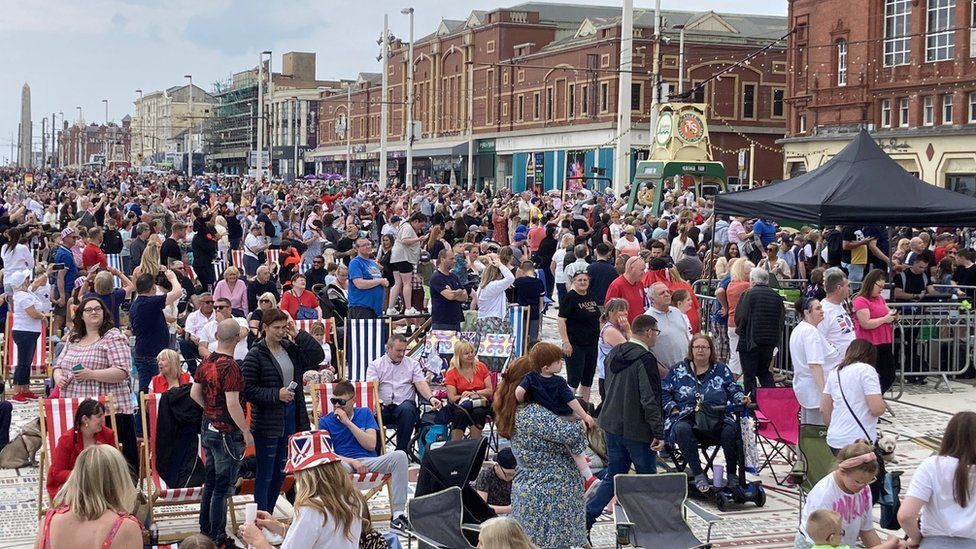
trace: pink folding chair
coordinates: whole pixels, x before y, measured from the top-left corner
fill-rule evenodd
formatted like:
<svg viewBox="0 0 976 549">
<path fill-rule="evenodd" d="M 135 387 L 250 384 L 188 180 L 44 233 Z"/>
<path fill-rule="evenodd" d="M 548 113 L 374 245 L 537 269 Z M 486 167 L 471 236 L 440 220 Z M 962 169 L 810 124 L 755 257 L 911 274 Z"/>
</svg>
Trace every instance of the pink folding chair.
<svg viewBox="0 0 976 549">
<path fill-rule="evenodd" d="M 757 434 L 765 455 L 765 460 L 761 466 L 760 470 L 768 465 L 777 484 L 783 485 L 789 477 L 788 473 L 781 480 L 772 465 L 773 456 L 778 456 L 786 461 L 792 470 L 795 459 L 795 453 L 793 449 L 797 447 L 799 439 L 799 417 L 800 405 L 792 388 L 788 387 L 776 387 L 774 388 L 757 388 L 757 401 L 758 409 L 756 415 L 758 422 Z"/>
</svg>

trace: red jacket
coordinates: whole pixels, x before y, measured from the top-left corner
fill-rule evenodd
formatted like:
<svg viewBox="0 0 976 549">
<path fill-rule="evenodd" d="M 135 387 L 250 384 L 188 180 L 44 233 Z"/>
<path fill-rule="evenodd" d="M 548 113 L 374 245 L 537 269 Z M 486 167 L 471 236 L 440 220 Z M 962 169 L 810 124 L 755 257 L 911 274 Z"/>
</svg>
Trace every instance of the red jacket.
<svg viewBox="0 0 976 549">
<path fill-rule="evenodd" d="M 77 459 L 83 448 L 82 437 L 72 429 L 61 436 L 51 456 L 51 465 L 47 478 L 46 485 L 50 498 L 54 498 L 60 488 L 68 479 Z M 115 437 L 112 430 L 103 426 L 102 430 L 94 435 L 96 444 L 106 444 L 115 445 Z"/>
</svg>

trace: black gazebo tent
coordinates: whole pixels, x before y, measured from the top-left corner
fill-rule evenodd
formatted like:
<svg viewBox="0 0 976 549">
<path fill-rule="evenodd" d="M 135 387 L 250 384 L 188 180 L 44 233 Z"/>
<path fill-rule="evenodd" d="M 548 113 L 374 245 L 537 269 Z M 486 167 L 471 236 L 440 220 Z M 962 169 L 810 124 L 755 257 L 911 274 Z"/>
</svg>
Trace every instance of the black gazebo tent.
<svg viewBox="0 0 976 549">
<path fill-rule="evenodd" d="M 753 217 L 759 216 L 780 221 L 795 221 L 822 227 L 834 225 L 863 224 L 902 226 L 976 226 L 976 198 L 938 187 L 922 181 L 907 172 L 878 147 L 867 131 L 862 130 L 843 150 L 819 168 L 797 177 L 764 187 L 717 195 L 714 209 L 718 215 Z"/>
</svg>

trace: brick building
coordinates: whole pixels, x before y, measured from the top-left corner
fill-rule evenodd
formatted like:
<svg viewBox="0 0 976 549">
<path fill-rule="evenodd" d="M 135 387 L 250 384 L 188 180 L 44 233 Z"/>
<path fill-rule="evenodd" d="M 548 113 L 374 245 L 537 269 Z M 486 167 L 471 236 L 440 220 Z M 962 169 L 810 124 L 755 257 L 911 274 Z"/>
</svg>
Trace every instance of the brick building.
<svg viewBox="0 0 976 549">
<path fill-rule="evenodd" d="M 131 117 L 127 115 L 121 120 L 121 125 L 111 122 L 107 125 L 94 123 L 86 125 L 84 119 L 79 119 L 70 126 L 66 120 L 58 136 L 59 166 L 77 166 L 90 162 L 93 155 L 99 155 L 103 157 L 106 163 L 123 161 L 128 162 L 131 156 Z"/>
<path fill-rule="evenodd" d="M 973 28 L 974 2 L 966 0 L 866 0 L 863 9 L 852 10 L 849 0 L 790 0 L 788 21 L 797 30 L 789 38 L 788 136 L 783 140 L 786 175 L 812 170 L 838 152 L 862 126 L 868 128 L 885 151 L 908 171 L 931 183 L 970 194 L 976 193 L 976 161 L 972 145 L 976 130 L 976 33 Z"/>
<path fill-rule="evenodd" d="M 558 188 L 565 178 L 567 162 L 583 162 L 588 174 L 594 166 L 605 169 L 607 177 L 613 177 L 620 39 L 620 8 L 531 3 L 504 9 L 474 12 L 464 21 L 443 20 L 435 32 L 414 41 L 414 119 L 421 127 L 413 145 L 415 180 L 463 181 L 466 173 L 468 103 L 470 99 L 474 144 L 476 182 L 519 190 L 525 187 L 527 171 L 538 171 L 546 189 Z M 756 179 L 773 178 L 781 175 L 782 156 L 771 147 L 783 134 L 786 79 L 785 50 L 778 45 L 751 61 L 702 86 L 693 99 L 711 103 L 710 129 L 714 158 L 725 162 L 729 176 L 737 175 L 737 152 L 754 141 L 771 149 L 757 148 Z M 677 91 L 679 57 L 679 24 L 685 28 L 685 91 L 787 33 L 783 17 L 664 11 L 661 56 L 662 98 Z M 316 163 L 316 170 L 344 172 L 348 139 L 354 178 L 378 177 L 380 128 L 380 75 L 362 74 L 351 86 L 350 93 L 323 98 L 319 105 L 319 147 L 304 158 Z M 633 113 L 632 142 L 646 147 L 652 91 L 650 81 L 653 45 L 653 11 L 636 10 L 634 25 L 634 68 L 631 103 Z M 405 165 L 407 44 L 394 39 L 389 66 L 389 175 L 404 179 Z M 631 159 L 647 154 L 636 146 Z"/>
</svg>

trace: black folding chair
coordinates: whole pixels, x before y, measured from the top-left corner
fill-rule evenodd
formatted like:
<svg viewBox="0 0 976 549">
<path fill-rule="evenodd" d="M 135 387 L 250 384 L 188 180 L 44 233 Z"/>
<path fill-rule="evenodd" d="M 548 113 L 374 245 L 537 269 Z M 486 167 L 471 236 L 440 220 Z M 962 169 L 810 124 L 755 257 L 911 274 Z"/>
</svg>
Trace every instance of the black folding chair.
<svg viewBox="0 0 976 549">
<path fill-rule="evenodd" d="M 405 532 L 408 536 L 408 547 L 412 547 L 412 539 L 417 538 L 419 549 L 471 549 L 475 547 L 467 536 L 472 536 L 475 541 L 481 526 L 463 524 L 462 500 L 460 488 L 451 487 L 429 495 L 415 497 L 407 502 L 407 512 L 409 527 Z"/>
<path fill-rule="evenodd" d="M 614 506 L 614 516 L 618 549 L 626 545 L 675 549 L 711 548 L 710 538 L 712 525 L 721 519 L 687 500 L 688 482 L 684 473 L 666 473 L 650 475 L 618 475 L 614 477 L 614 485 L 617 502 Z M 704 543 L 693 533 L 686 520 L 689 509 L 708 523 L 708 532 Z"/>
</svg>

